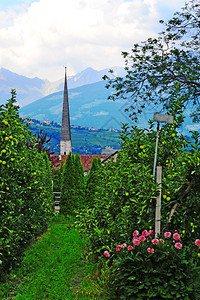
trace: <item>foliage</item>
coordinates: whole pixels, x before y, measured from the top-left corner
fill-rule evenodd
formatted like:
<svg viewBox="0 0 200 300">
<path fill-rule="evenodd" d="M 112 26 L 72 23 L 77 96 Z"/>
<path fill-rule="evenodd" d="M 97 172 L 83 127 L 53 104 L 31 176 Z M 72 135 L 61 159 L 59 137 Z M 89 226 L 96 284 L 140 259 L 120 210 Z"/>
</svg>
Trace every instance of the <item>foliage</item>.
<svg viewBox="0 0 200 300">
<path fill-rule="evenodd" d="M 52 169 L 53 185 L 53 191 L 56 192 L 60 192 L 61 190 L 61 182 L 63 167 L 63 163 L 62 161 L 61 166 L 57 167 L 55 167 Z"/>
<path fill-rule="evenodd" d="M 65 164 L 63 168 L 61 185 L 60 204 L 60 212 L 65 215 L 68 214 L 72 214 L 75 208 L 74 195 L 75 191 L 74 186 L 74 166 L 73 162 L 74 158 L 71 153 L 69 153 Z"/>
<path fill-rule="evenodd" d="M 102 166 L 100 158 L 94 158 L 92 162 L 90 170 L 86 178 L 86 194 L 85 196 L 86 200 L 85 200 L 87 207 L 93 207 L 95 196 L 96 191 L 98 188 L 98 184 L 99 186 L 101 178 L 100 174 L 100 170 Z"/>
<path fill-rule="evenodd" d="M 48 219 L 53 212 L 53 198 L 51 182 L 51 171 L 47 156 L 38 153 L 36 149 L 27 149 L 27 142 L 33 142 L 32 137 L 27 125 L 23 125 L 23 120 L 19 117 L 18 108 L 15 104 L 15 91 L 13 90 L 11 99 L 4 105 L 0 106 L 0 185 L 0 251 L 0 273 L 7 270 L 20 259 L 24 247 L 30 240 L 40 233 L 46 228 Z"/>
<path fill-rule="evenodd" d="M 183 112 L 185 106 L 184 97 L 178 97 L 180 85 L 176 84 L 176 97 L 170 99 L 168 110 L 170 114 L 174 116 L 174 124 L 163 124 L 159 131 L 158 159 L 157 163 L 162 166 L 161 232 L 179 230 L 182 234 L 181 243 L 185 246 L 175 244 L 178 249 L 174 247 L 173 241 L 167 242 L 149 248 L 142 245 L 138 248 L 132 245 L 129 239 L 135 228 L 141 229 L 147 227 L 154 229 L 157 186 L 152 177 L 155 148 L 155 140 L 156 134 L 153 121 L 149 120 L 149 129 L 140 129 L 136 127 L 129 128 L 127 124 L 123 124 L 121 136 L 122 144 L 116 162 L 108 162 L 99 171 L 99 183 L 96 188 L 93 207 L 79 213 L 77 223 L 90 240 L 90 252 L 97 260 L 104 253 L 109 259 L 107 264 L 112 272 L 110 286 L 116 287 L 114 299 L 198 299 L 200 293 L 199 278 L 199 263 L 192 244 L 196 238 L 200 238 L 200 152 L 200 141 L 198 132 L 191 132 L 191 139 L 187 140 L 179 131 L 184 119 Z M 128 255 L 124 255 L 121 250 L 119 259 L 113 249 L 122 249 L 125 244 L 129 245 Z M 154 256 L 150 251 L 156 252 Z M 112 280 L 114 275 L 117 280 Z"/>
<path fill-rule="evenodd" d="M 55 209 L 55 205 L 54 201 L 51 201 L 49 204 L 49 199 L 52 199 L 53 194 L 52 185 L 52 179 L 53 181 L 52 175 L 51 164 L 49 160 L 48 155 L 45 151 L 44 153 L 41 153 L 41 155 L 43 158 L 45 162 L 44 167 L 44 171 L 45 173 L 42 179 L 41 179 L 43 182 L 43 184 L 46 188 L 46 193 L 44 198 L 43 199 L 43 206 L 46 200 L 46 204 L 44 205 L 50 206 L 53 211 Z"/>
<path fill-rule="evenodd" d="M 78 153 L 77 152 L 74 158 L 74 175 L 75 191 L 75 195 L 77 206 L 79 209 L 85 206 L 85 185 L 84 170 L 81 162 L 80 157 Z"/>
<path fill-rule="evenodd" d="M 121 148 L 116 162 L 108 162 L 99 172 L 98 176 L 99 183 L 96 188 L 93 207 L 80 213 L 78 217 L 78 223 L 81 227 L 84 233 L 90 237 L 91 254 L 98 256 L 108 245 L 111 249 L 117 242 L 125 240 L 136 226 L 140 229 L 149 226 L 154 227 L 155 211 L 155 205 L 157 194 L 157 186 L 153 179 L 153 168 L 155 149 L 155 141 L 156 133 L 154 129 L 154 124 L 150 120 L 150 125 L 148 129 L 140 129 L 136 127 L 129 128 L 127 125 L 123 125 L 121 137 L 122 141 Z M 184 108 L 183 99 L 178 97 L 179 102 L 172 98 L 169 107 L 169 111 L 175 118 L 173 124 L 163 124 L 159 132 L 158 160 L 157 161 L 162 167 L 162 195 L 161 218 L 161 226 L 162 230 L 174 230 L 178 229 L 184 232 L 183 239 L 186 245 L 195 237 L 195 232 L 200 233 L 200 186 L 199 182 L 200 174 L 200 153 L 199 134 L 193 131 L 191 141 L 187 140 L 180 134 L 179 129 L 184 119 L 182 113 Z"/>
<path fill-rule="evenodd" d="M 152 227 L 154 213 L 153 202 L 155 199 L 157 192 L 156 184 L 153 180 L 152 169 L 148 164 L 143 163 L 145 158 L 141 159 L 145 152 L 139 146 L 139 150 L 133 147 L 133 151 L 137 152 L 137 163 L 131 158 L 133 157 L 127 155 L 129 151 L 132 147 L 128 147 L 120 152 L 116 162 L 111 161 L 106 163 L 99 171 L 98 180 L 99 181 L 95 188 L 95 193 L 93 201 L 93 206 L 79 213 L 77 223 L 82 229 L 85 234 L 89 236 L 90 240 L 91 254 L 96 255 L 109 244 L 111 248 L 115 244 L 117 239 L 122 240 L 138 225 L 143 226 L 147 225 Z M 126 140 L 127 138 L 126 128 L 122 134 L 122 139 Z M 141 137 L 140 145 L 144 145 L 143 140 L 145 135 Z M 136 132 L 136 137 L 138 136 Z"/>
<path fill-rule="evenodd" d="M 113 286 L 111 299 L 195 299 L 193 300 L 199 299 L 200 292 L 199 275 L 199 271 L 200 269 L 198 261 L 199 259 L 197 254 L 198 250 L 196 245 L 190 245 L 190 247 L 186 247 L 182 245 L 179 233 L 175 232 L 172 236 L 171 232 L 165 232 L 165 235 L 155 239 L 152 235 L 152 231 L 145 230 L 139 235 L 139 231 L 134 231 L 133 235 L 133 241 L 129 240 L 129 244 L 123 244 L 116 247 L 114 262 L 115 270 L 115 281 Z M 105 256 L 109 257 L 111 255 L 105 250 Z"/>
<path fill-rule="evenodd" d="M 47 138 L 47 131 L 45 134 L 41 129 L 40 132 L 35 135 L 36 137 L 37 142 L 35 146 L 37 149 L 39 153 L 45 153 L 43 152 L 47 153 L 47 154 L 49 158 L 51 154 L 53 154 L 55 153 L 51 151 L 50 147 L 45 147 L 45 144 L 49 143 L 51 139 L 52 138 Z"/>
<path fill-rule="evenodd" d="M 75 156 L 70 153 L 69 153 L 65 164 L 63 168 L 62 174 L 61 189 L 60 208 L 60 212 L 65 215 L 70 214 L 68 215 L 72 215 L 76 212 L 75 211 L 83 207 L 85 194 L 85 192 L 84 171 L 78 154 L 74 157 Z"/>
<path fill-rule="evenodd" d="M 199 48 L 200 44 L 199 40 L 200 26 L 200 13 L 199 15 L 200 4 L 198 0 L 190 0 L 180 12 L 175 13 L 173 18 L 167 22 L 161 21 L 164 27 L 163 31 L 159 33 L 157 38 L 150 38 L 146 41 L 139 44 L 134 44 L 130 53 L 126 52 L 121 52 L 125 60 L 125 66 L 126 74 L 125 78 L 117 77 L 113 79 L 106 76 L 103 78 L 109 81 L 106 88 L 112 87 L 116 91 L 108 98 L 113 100 L 120 98 L 132 100 L 129 109 L 132 116 L 137 120 L 139 114 L 146 107 L 153 105 L 161 104 L 165 110 L 171 98 L 173 98 L 176 92 L 174 88 L 177 84 L 180 84 L 179 95 L 184 101 L 188 108 L 193 110 L 192 115 L 195 121 L 199 120 L 200 71 L 199 67 L 200 53 Z M 160 111 L 161 106 L 157 106 Z"/>
</svg>

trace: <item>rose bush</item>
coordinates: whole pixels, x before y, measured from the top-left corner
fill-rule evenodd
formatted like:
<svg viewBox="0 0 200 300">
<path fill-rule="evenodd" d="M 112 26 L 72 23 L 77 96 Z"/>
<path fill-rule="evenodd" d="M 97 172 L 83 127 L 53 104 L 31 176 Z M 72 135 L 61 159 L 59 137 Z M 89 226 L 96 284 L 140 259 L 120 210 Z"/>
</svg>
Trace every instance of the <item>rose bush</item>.
<svg viewBox="0 0 200 300">
<path fill-rule="evenodd" d="M 115 251 L 105 251 L 104 254 L 109 259 L 113 260 L 113 266 L 115 277 L 113 284 L 113 289 L 111 293 L 111 299 L 195 299 L 199 299 L 200 292 L 199 273 L 200 269 L 198 260 L 199 258 L 199 250 L 200 244 L 198 239 L 192 243 L 190 247 L 182 245 L 180 235 L 177 231 L 172 234 L 171 232 L 165 232 L 164 235 L 157 238 L 153 238 L 152 231 L 146 231 L 147 233 L 145 240 L 141 240 L 140 235 L 138 231 L 134 231 L 133 236 L 133 240 L 127 242 L 128 247 L 123 247 L 118 244 Z"/>
</svg>

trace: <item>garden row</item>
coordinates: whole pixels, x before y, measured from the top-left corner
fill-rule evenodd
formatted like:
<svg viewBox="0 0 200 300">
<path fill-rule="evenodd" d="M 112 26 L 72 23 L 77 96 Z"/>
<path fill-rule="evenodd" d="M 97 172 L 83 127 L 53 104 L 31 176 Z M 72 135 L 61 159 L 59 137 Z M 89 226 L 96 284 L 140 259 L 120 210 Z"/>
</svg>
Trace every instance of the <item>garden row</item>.
<svg viewBox="0 0 200 300">
<path fill-rule="evenodd" d="M 199 267 L 200 209 L 200 144 L 198 132 L 191 132 L 191 141 L 185 139 L 180 130 L 184 119 L 183 114 L 184 107 L 182 102 L 178 103 L 172 99 L 168 109 L 169 114 L 175 116 L 173 125 L 163 124 L 160 132 L 158 152 L 158 164 L 162 166 L 163 171 L 162 177 L 161 233 L 154 242 L 154 234 L 143 236 L 142 231 L 148 232 L 154 230 L 156 200 L 158 193 L 158 186 L 153 179 L 153 165 L 155 149 L 155 141 L 156 133 L 154 123 L 150 121 L 148 129 L 140 129 L 123 125 L 121 136 L 121 149 L 116 162 L 108 162 L 103 167 L 100 163 L 84 180 L 82 175 L 82 189 L 86 192 L 73 195 L 74 188 L 64 191 L 66 177 L 72 175 L 69 168 L 71 157 L 63 168 L 61 190 L 61 212 L 65 214 L 76 214 L 78 226 L 90 240 L 88 252 L 96 261 L 102 265 L 102 269 L 109 267 L 109 288 L 111 292 L 110 299 L 175 299 L 200 299 L 199 274 Z M 68 185 L 79 183 L 71 177 Z M 140 234 L 133 240 L 133 233 L 136 229 Z M 163 236 L 168 232 L 172 239 L 167 239 Z M 175 233 L 181 236 L 177 239 L 172 238 Z M 85 203 L 78 211 L 79 203 Z M 103 254 L 107 256 L 106 260 Z"/>
<path fill-rule="evenodd" d="M 44 231 L 47 226 L 47 222 L 54 210 L 54 204 L 52 190 L 52 175 L 48 158 L 46 154 L 37 153 L 36 145 L 36 141 L 29 130 L 27 125 L 24 125 L 23 120 L 19 117 L 18 110 L 15 101 L 15 91 L 13 90 L 11 99 L 4 105 L 0 106 L 0 199 L 0 275 L 3 276 L 4 272 L 9 270 L 12 266 L 19 262 L 25 246 L 35 237 Z"/>
</svg>

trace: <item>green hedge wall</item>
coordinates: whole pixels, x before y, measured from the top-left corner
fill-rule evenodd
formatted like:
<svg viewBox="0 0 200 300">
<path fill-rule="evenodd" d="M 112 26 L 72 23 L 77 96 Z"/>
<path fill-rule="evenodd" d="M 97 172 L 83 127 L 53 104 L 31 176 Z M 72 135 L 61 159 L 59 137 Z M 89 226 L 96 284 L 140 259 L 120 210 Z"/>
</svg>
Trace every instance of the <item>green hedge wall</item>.
<svg viewBox="0 0 200 300">
<path fill-rule="evenodd" d="M 25 245 L 33 238 L 42 233 L 47 226 L 48 219 L 53 213 L 53 207 L 52 176 L 49 162 L 46 154 L 39 154 L 34 147 L 28 149 L 26 144 L 35 143 L 27 126 L 23 124 L 23 120 L 19 117 L 18 108 L 15 104 L 15 92 L 13 89 L 11 99 L 4 105 L 0 106 L 0 275 L 9 270 L 14 264 L 20 260 Z"/>
</svg>

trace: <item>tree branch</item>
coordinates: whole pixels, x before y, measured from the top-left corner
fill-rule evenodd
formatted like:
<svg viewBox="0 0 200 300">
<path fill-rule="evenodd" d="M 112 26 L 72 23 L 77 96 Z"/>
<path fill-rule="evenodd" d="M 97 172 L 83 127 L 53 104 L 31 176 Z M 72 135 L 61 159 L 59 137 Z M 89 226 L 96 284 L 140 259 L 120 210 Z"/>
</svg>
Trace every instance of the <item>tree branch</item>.
<svg viewBox="0 0 200 300">
<path fill-rule="evenodd" d="M 169 216 L 168 223 L 170 223 L 173 216 L 176 210 L 178 205 L 184 197 L 188 194 L 191 189 L 194 182 L 194 178 L 193 178 L 187 188 L 181 196 L 177 201 L 172 208 Z"/>
</svg>

